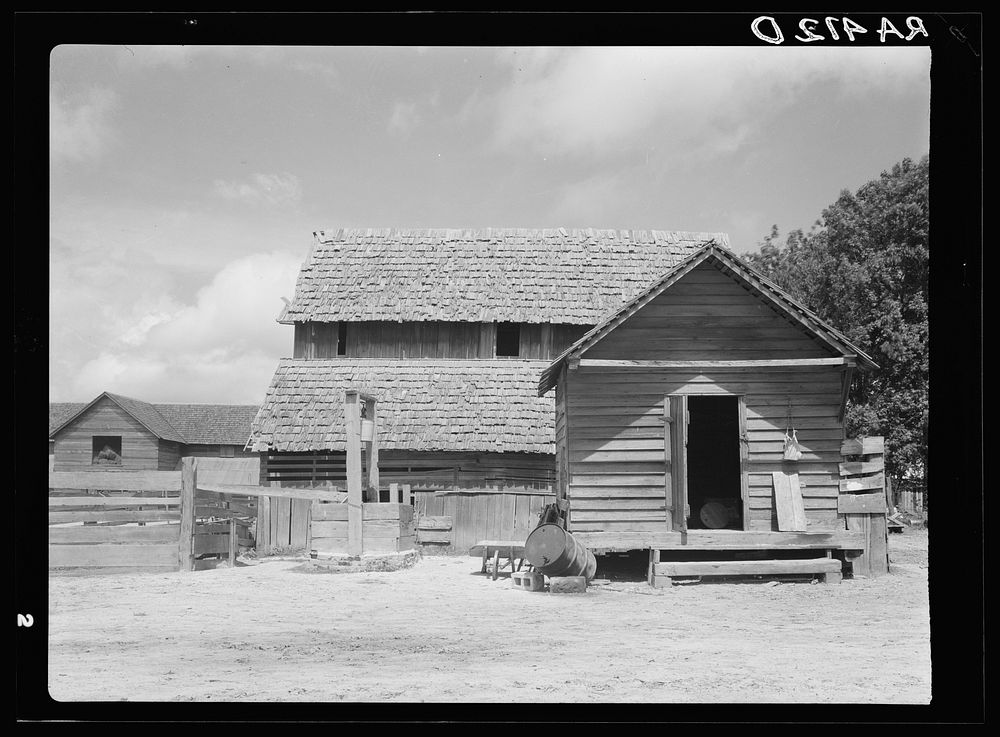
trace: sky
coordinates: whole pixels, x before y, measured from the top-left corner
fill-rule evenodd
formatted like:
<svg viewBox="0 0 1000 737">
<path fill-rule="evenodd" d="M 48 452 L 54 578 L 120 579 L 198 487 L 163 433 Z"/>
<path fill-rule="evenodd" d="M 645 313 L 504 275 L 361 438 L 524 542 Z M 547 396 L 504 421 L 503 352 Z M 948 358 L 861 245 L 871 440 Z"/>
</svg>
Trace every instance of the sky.
<svg viewBox="0 0 1000 737">
<path fill-rule="evenodd" d="M 317 231 L 345 227 L 477 228 L 490 227 L 654 229 L 727 232 L 735 252 L 753 251 L 775 223 L 782 232 L 810 228 L 843 189 L 855 190 L 906 157 L 919 158 L 929 149 L 930 53 L 929 47 L 485 47 L 61 46 L 50 55 L 49 400 L 84 403 L 106 390 L 153 402 L 260 403 L 280 357 L 291 356 L 293 329 L 275 322 Z"/>
</svg>

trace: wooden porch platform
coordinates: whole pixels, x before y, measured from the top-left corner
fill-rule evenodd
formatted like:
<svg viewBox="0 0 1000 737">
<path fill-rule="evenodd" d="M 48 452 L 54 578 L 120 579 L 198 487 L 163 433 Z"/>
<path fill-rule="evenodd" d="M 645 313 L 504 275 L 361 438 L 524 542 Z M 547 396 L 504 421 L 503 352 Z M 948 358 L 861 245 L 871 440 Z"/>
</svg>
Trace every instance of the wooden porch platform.
<svg viewBox="0 0 1000 737">
<path fill-rule="evenodd" d="M 686 532 L 592 532 L 571 530 L 572 535 L 595 554 L 634 550 L 712 550 L 719 551 L 774 550 L 828 550 L 863 551 L 865 547 L 864 533 L 845 530 L 814 532 L 775 532 L 720 530 L 693 530 Z"/>
</svg>

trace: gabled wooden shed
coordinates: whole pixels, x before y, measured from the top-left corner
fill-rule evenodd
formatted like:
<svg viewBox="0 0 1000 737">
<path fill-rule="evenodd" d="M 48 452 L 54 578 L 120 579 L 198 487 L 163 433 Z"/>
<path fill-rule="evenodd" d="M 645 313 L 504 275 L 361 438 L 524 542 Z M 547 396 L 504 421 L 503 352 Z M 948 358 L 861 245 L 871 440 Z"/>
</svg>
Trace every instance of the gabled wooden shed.
<svg viewBox="0 0 1000 737">
<path fill-rule="evenodd" d="M 696 250 L 563 352 L 543 372 L 538 389 L 542 396 L 555 387 L 557 492 L 568 509 L 568 529 L 586 545 L 597 551 L 632 550 L 824 548 L 828 550 L 859 548 L 858 536 L 847 531 L 838 503 L 844 409 L 853 371 L 878 368 L 872 360 L 840 333 L 713 241 Z M 797 475 L 805 518 L 795 530 L 779 529 L 774 483 Z M 786 428 L 795 429 L 803 454 L 795 463 L 782 459 Z"/>
</svg>

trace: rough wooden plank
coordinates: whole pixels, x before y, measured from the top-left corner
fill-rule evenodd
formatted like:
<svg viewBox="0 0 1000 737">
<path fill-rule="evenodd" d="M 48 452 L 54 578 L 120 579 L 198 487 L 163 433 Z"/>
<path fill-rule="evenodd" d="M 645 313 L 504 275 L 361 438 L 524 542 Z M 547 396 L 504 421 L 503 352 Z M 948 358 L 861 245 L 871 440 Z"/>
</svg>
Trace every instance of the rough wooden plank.
<svg viewBox="0 0 1000 737">
<path fill-rule="evenodd" d="M 264 496 L 258 499 L 257 515 L 254 534 L 256 550 L 258 554 L 266 555 L 272 550 L 270 532 L 271 502 L 271 497 Z"/>
<path fill-rule="evenodd" d="M 857 438 L 844 440 L 841 447 L 841 454 L 847 456 L 857 455 L 880 454 L 884 454 L 884 438 L 880 436 L 874 436 L 872 437 Z"/>
<path fill-rule="evenodd" d="M 780 472 L 772 474 L 774 494 L 774 507 L 776 511 L 779 531 L 805 531 L 806 527 L 804 510 L 801 495 L 799 491 L 797 475 Z M 791 481 L 795 476 L 795 483 Z"/>
<path fill-rule="evenodd" d="M 101 567 L 110 566 L 130 568 L 152 566 L 168 567 L 172 570 L 177 570 L 178 548 L 174 542 L 164 544 L 113 544 L 83 545 L 77 544 L 65 545 L 55 544 L 49 546 L 49 567 Z"/>
<path fill-rule="evenodd" d="M 230 534 L 195 534 L 193 537 L 193 555 L 214 554 L 228 554 L 230 546 Z"/>
<path fill-rule="evenodd" d="M 871 489 L 884 490 L 885 486 L 885 475 L 881 473 L 871 477 L 855 478 L 844 479 L 839 482 L 839 489 L 843 492 L 853 492 Z"/>
<path fill-rule="evenodd" d="M 195 497 L 197 486 L 197 471 L 196 460 L 192 458 L 183 458 L 181 472 L 181 502 L 179 511 L 180 521 L 178 542 L 176 548 L 177 563 L 180 571 L 193 571 L 192 535 L 194 531 L 195 509 Z"/>
<path fill-rule="evenodd" d="M 310 513 L 311 506 L 313 502 L 311 500 L 293 499 L 290 502 L 290 546 L 297 548 L 306 548 L 309 535 Z"/>
<path fill-rule="evenodd" d="M 765 368 L 815 366 L 838 366 L 847 364 L 851 359 L 843 357 L 832 358 L 768 359 L 734 360 L 637 360 L 594 359 L 580 358 L 580 368 L 638 368 L 642 369 L 661 368 Z M 700 329 L 710 328 L 713 326 L 701 324 Z M 651 336 L 658 331 L 654 326 Z M 752 329 L 752 324 L 747 327 Z"/>
<path fill-rule="evenodd" d="M 839 465 L 839 472 L 841 476 L 857 475 L 877 473 L 884 470 L 884 463 L 882 458 L 878 458 L 873 460 L 861 462 L 841 462 Z"/>
<path fill-rule="evenodd" d="M 50 543 L 57 544 L 84 543 L 96 544 L 109 543 L 131 543 L 135 544 L 177 542 L 179 534 L 179 524 L 162 524 L 160 525 L 134 526 L 118 525 L 84 525 L 69 527 L 48 527 L 48 538 Z"/>
<path fill-rule="evenodd" d="M 63 512 L 49 512 L 48 517 L 49 524 L 61 524 L 86 521 L 101 522 L 117 522 L 121 523 L 138 522 L 169 521 L 180 521 L 180 512 L 176 510 L 167 511 L 161 510 L 129 510 L 89 511 L 75 510 Z"/>
<path fill-rule="evenodd" d="M 573 531 L 573 535 L 588 548 L 615 550 L 643 550 L 653 548 L 665 550 L 702 549 L 734 550 L 795 549 L 837 549 L 862 550 L 866 546 L 861 532 L 839 529 L 821 532 L 777 532 L 761 531 L 689 530 L 685 535 L 679 532 L 661 531 L 638 532 L 634 531 Z"/>
<path fill-rule="evenodd" d="M 362 519 L 366 521 L 371 520 L 399 520 L 401 504 L 389 502 L 391 503 L 364 503 L 362 509 Z"/>
<path fill-rule="evenodd" d="M 363 502 L 361 472 L 362 474 L 361 461 L 360 417 L 359 394 L 355 391 L 346 391 L 344 405 L 346 428 L 347 472 L 349 516 L 349 551 L 354 555 L 361 554 L 363 546 L 362 506 Z"/>
<path fill-rule="evenodd" d="M 838 498 L 838 511 L 843 514 L 858 514 L 862 513 L 875 514 L 881 513 L 884 514 L 887 510 L 884 493 L 880 492 L 868 494 L 841 494 Z"/>
<path fill-rule="evenodd" d="M 418 543 L 451 543 L 453 538 L 451 530 L 431 530 L 417 529 L 415 538 Z"/>
<path fill-rule="evenodd" d="M 136 490 L 161 491 L 179 491 L 181 487 L 181 473 L 177 471 L 133 471 L 127 470 L 105 471 L 87 470 L 83 471 L 54 471 L 49 473 L 49 488 L 84 489 Z"/>
<path fill-rule="evenodd" d="M 323 501 L 338 502 L 343 500 L 345 496 L 343 492 L 335 490 L 309 489 L 289 487 L 285 488 L 241 485 L 219 484 L 199 484 L 198 491 L 226 495 L 259 497 L 266 496 L 276 498 L 319 500 Z"/>
<path fill-rule="evenodd" d="M 840 572 L 842 565 L 840 560 L 824 557 L 822 558 L 780 560 L 699 561 L 658 562 L 654 564 L 654 575 L 659 576 L 677 577 L 686 576 L 738 575 L 804 574 L 813 573 Z"/>
<path fill-rule="evenodd" d="M 453 518 L 449 516 L 423 516 L 418 519 L 416 527 L 419 530 L 451 530 L 453 525 Z"/>
<path fill-rule="evenodd" d="M 49 509 L 53 511 L 61 511 L 60 508 L 83 507 L 128 507 L 132 506 L 153 507 L 160 507 L 179 506 L 181 501 L 179 496 L 167 497 L 102 496 L 65 497 L 49 497 Z"/>
</svg>

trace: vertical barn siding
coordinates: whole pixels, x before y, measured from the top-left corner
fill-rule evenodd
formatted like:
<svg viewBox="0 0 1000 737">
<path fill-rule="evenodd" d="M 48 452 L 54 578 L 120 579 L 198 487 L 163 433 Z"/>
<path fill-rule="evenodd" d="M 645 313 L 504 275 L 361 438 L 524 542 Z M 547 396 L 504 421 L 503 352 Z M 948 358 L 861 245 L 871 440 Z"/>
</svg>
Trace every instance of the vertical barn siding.
<svg viewBox="0 0 1000 737">
<path fill-rule="evenodd" d="M 94 436 L 106 435 L 111 436 L 120 435 L 122 439 L 122 466 L 109 467 L 127 470 L 157 470 L 159 466 L 159 455 L 158 438 L 149 431 L 111 400 L 105 397 L 101 399 L 74 421 L 60 431 L 55 439 L 54 460 L 53 467 L 55 471 L 65 471 L 98 468 L 92 464 L 92 440 Z"/>
<path fill-rule="evenodd" d="M 496 323 L 446 322 L 406 322 L 366 321 L 349 323 L 347 331 L 346 357 L 367 358 L 495 358 Z M 552 359 L 567 348 L 592 326 L 521 323 L 519 358 L 538 359 Z M 293 358 L 337 358 L 337 337 L 338 323 L 294 323 Z"/>
<path fill-rule="evenodd" d="M 476 453 L 379 450 L 379 481 L 383 490 L 391 483 L 410 484 L 413 489 L 424 488 L 441 489 L 495 486 L 523 486 L 535 488 L 551 488 L 555 478 L 555 455 L 547 453 Z M 312 453 L 281 453 L 262 454 L 262 479 L 285 487 L 327 485 L 346 488 L 346 455 L 342 452 Z"/>
<path fill-rule="evenodd" d="M 171 471 L 180 470 L 182 453 L 184 447 L 180 443 L 159 439 L 159 455 L 157 469 L 163 471 Z"/>
<path fill-rule="evenodd" d="M 810 530 L 833 529 L 837 526 L 838 461 L 843 428 L 839 418 L 843 372 L 837 367 L 678 370 L 670 369 L 628 370 L 582 367 L 567 374 L 566 404 L 572 528 L 578 530 L 663 530 L 666 523 L 663 399 L 666 394 L 745 395 L 747 414 L 750 530 L 777 530 L 772 500 L 772 471 L 798 472 Z M 639 360 L 731 360 L 829 357 L 838 355 L 711 265 L 701 264 L 585 353 L 584 358 Z M 789 398 L 794 425 L 805 452 L 799 463 L 782 462 L 783 438 Z"/>
</svg>

